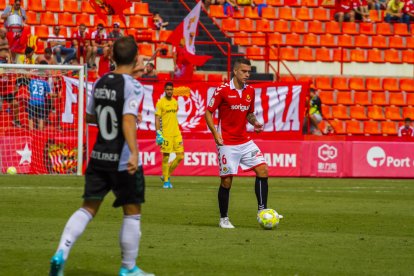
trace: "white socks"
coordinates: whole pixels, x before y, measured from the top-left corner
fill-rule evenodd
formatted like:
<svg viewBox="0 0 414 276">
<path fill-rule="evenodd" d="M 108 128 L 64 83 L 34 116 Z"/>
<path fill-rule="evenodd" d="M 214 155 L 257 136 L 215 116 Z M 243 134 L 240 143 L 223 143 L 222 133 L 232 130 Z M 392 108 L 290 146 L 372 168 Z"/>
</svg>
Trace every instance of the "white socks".
<svg viewBox="0 0 414 276">
<path fill-rule="evenodd" d="M 66 260 L 73 245 L 81 234 L 83 233 L 86 227 L 93 217 L 86 209 L 80 208 L 71 216 L 66 225 L 62 234 L 58 249 L 57 251 L 62 250 L 63 254 L 64 260 Z"/>
<path fill-rule="evenodd" d="M 128 216 L 124 215 L 124 216 L 119 238 L 120 242 L 122 257 L 122 266 L 128 269 L 134 268 L 136 264 L 136 259 L 138 255 L 139 242 L 141 237 L 140 222 L 141 215 L 132 215 Z"/>
</svg>

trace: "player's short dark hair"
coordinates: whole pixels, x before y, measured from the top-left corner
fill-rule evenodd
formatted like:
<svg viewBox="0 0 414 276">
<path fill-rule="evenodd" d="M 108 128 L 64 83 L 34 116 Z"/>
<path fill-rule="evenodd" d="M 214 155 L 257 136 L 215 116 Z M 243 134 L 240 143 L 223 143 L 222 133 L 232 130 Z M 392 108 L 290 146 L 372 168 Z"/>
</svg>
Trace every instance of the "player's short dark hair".
<svg viewBox="0 0 414 276">
<path fill-rule="evenodd" d="M 251 66 L 251 63 L 249 59 L 243 58 L 239 58 L 235 60 L 233 68 L 235 68 L 241 64 L 245 64 L 246 65 Z"/>
<path fill-rule="evenodd" d="M 408 117 L 403 120 L 406 122 L 411 122 L 412 121 L 410 117 L 409 119 Z"/>
<path fill-rule="evenodd" d="M 45 60 L 41 60 L 39 63 L 39 64 L 44 65 L 48 65 L 48 62 Z"/>
<path fill-rule="evenodd" d="M 137 56 L 138 48 L 137 44 L 134 38 L 130 36 L 126 36 L 116 40 L 113 46 L 113 58 L 116 64 L 119 65 L 129 65 L 134 63 L 135 61 L 135 57 Z"/>
<path fill-rule="evenodd" d="M 153 63 L 148 63 L 146 64 L 153 68 L 155 67 Z"/>
<path fill-rule="evenodd" d="M 48 48 L 45 48 L 44 52 L 48 54 L 52 54 L 52 49 L 50 47 L 46 47 Z"/>
<path fill-rule="evenodd" d="M 164 86 L 164 89 L 168 86 L 174 87 L 173 83 L 171 82 L 166 82 Z"/>
<path fill-rule="evenodd" d="M 25 51 L 25 55 L 26 55 L 30 54 L 34 52 L 34 49 L 31 47 L 26 47 Z"/>
</svg>

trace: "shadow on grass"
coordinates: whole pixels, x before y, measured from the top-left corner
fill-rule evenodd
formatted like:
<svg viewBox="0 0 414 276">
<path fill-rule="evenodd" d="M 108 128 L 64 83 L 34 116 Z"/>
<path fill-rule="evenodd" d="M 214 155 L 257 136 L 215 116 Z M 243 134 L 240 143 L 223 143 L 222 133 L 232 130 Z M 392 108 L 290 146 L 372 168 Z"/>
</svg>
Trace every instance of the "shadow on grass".
<svg viewBox="0 0 414 276">
<path fill-rule="evenodd" d="M 73 270 L 69 270 L 65 271 L 65 274 L 71 275 L 84 276 L 86 275 L 91 276 L 110 276 L 117 275 L 117 271 L 112 273 L 108 273 L 100 271 L 94 271 L 82 269 L 77 269 Z"/>
</svg>

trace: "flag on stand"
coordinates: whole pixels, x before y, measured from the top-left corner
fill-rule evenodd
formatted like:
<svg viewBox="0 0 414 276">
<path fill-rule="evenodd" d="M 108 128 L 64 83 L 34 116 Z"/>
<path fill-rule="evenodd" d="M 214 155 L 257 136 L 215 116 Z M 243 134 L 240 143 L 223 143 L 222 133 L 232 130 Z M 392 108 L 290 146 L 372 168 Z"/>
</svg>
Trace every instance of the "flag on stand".
<svg viewBox="0 0 414 276">
<path fill-rule="evenodd" d="M 126 25 L 125 17 L 123 11 L 131 7 L 133 3 L 126 1 L 128 0 L 91 0 L 90 3 L 91 5 L 94 9 L 99 17 L 106 21 L 107 19 L 107 15 L 118 15 L 120 20 Z"/>
<path fill-rule="evenodd" d="M 192 63 L 197 66 L 201 66 L 211 58 L 211 56 L 203 56 L 195 55 L 195 41 L 200 14 L 201 6 L 201 0 L 190 12 L 171 34 L 166 41 L 176 47 L 180 46 L 182 38 L 184 39 L 185 47 L 187 54 L 188 58 L 191 59 Z"/>
</svg>

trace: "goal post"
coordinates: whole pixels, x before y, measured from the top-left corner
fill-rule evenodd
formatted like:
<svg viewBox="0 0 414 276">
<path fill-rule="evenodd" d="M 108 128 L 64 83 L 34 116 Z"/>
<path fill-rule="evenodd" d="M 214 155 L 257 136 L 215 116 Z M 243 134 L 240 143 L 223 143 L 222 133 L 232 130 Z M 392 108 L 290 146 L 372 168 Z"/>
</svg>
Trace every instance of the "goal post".
<svg viewBox="0 0 414 276">
<path fill-rule="evenodd" d="M 16 168 L 17 173 L 38 174 L 71 174 L 82 175 L 84 161 L 86 157 L 84 112 L 85 108 L 85 90 L 87 82 L 87 74 L 86 67 L 82 65 L 39 65 L 17 64 L 0 64 L 0 173 L 6 173 L 9 168 Z"/>
</svg>

